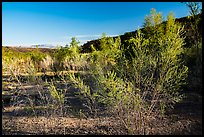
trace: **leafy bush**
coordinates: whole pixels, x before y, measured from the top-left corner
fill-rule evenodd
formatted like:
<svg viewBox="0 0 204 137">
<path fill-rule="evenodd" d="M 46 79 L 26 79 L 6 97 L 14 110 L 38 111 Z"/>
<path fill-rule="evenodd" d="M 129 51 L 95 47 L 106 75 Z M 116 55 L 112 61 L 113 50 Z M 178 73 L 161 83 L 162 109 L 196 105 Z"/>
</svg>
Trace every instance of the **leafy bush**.
<svg viewBox="0 0 204 137">
<path fill-rule="evenodd" d="M 55 54 L 52 54 L 53 59 L 54 57 L 54 61 L 53 68 L 54 72 L 65 70 L 69 70 L 74 68 L 77 64 L 81 63 L 80 61 L 81 57 L 79 53 L 80 52 L 79 47 L 79 42 L 75 39 L 77 38 L 73 37 L 69 47 L 68 45 L 65 47 L 58 47 L 58 49 L 53 53 Z"/>
</svg>

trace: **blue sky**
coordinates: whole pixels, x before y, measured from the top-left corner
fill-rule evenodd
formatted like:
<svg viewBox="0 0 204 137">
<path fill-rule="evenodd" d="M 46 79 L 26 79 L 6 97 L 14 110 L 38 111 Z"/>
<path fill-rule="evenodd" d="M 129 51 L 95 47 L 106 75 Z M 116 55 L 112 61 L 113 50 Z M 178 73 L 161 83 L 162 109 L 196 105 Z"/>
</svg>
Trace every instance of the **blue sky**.
<svg viewBox="0 0 204 137">
<path fill-rule="evenodd" d="M 151 8 L 155 8 L 158 12 L 162 12 L 163 17 L 166 17 L 169 12 L 172 11 L 175 13 L 175 17 L 183 17 L 189 15 L 189 11 L 185 4 L 178 2 L 2 2 L 2 45 L 9 46 L 29 46 L 35 44 L 46 44 L 59 45 L 63 46 L 70 43 L 71 37 L 76 37 L 80 42 L 82 44 L 88 40 L 96 39 L 100 37 L 103 32 L 110 36 L 120 35 L 126 32 L 134 31 L 144 23 L 144 19 L 146 15 L 150 14 Z"/>
</svg>

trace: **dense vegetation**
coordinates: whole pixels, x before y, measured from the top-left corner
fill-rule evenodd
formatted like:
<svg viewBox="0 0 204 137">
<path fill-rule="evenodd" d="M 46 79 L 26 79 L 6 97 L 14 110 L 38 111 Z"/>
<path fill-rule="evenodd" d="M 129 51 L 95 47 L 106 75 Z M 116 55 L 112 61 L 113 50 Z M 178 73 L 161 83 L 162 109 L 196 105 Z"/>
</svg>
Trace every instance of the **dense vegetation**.
<svg viewBox="0 0 204 137">
<path fill-rule="evenodd" d="M 85 52 L 84 46 L 80 46 L 76 38 L 72 38 L 71 44 L 64 47 L 59 47 L 52 52 L 48 53 L 42 53 L 37 46 L 35 50 L 27 52 L 19 52 L 2 47 L 2 63 L 3 75 L 8 74 L 15 82 L 15 80 L 22 85 L 23 81 L 18 77 L 26 74 L 30 76 L 25 81 L 30 82 L 34 82 L 40 85 L 48 85 L 48 94 L 43 92 L 43 89 L 40 89 L 39 93 L 41 97 L 41 103 L 45 106 L 49 106 L 53 113 L 65 115 L 66 95 L 68 84 L 78 90 L 75 95 L 79 97 L 88 111 L 88 115 L 95 118 L 100 116 L 101 110 L 105 110 L 106 115 L 113 115 L 119 122 L 127 132 L 127 134 L 148 134 L 148 128 L 151 124 L 152 119 L 164 116 L 167 111 L 174 107 L 175 103 L 180 102 L 184 97 L 183 91 L 189 91 L 201 93 L 202 89 L 202 50 L 201 19 L 201 14 L 192 9 L 192 15 L 186 18 L 187 22 L 178 22 L 174 17 L 173 13 L 168 14 L 166 21 L 164 23 L 161 13 L 157 13 L 155 9 L 151 9 L 151 14 L 145 17 L 143 29 L 139 29 L 135 32 L 130 34 L 126 34 L 125 38 L 121 36 L 115 37 L 109 37 L 103 34 L 101 38 L 96 42 L 98 46 L 96 44 L 90 45 L 88 52 Z M 59 89 L 54 82 L 59 80 L 66 85 L 66 89 Z M 45 82 L 37 76 L 37 72 L 42 72 L 45 77 Z M 53 72 L 54 78 L 50 79 L 45 76 L 49 76 L 48 72 Z M 36 116 L 36 109 L 29 99 L 31 107 Z M 186 30 L 186 26 L 191 28 L 190 33 Z M 86 112 L 79 111 L 80 115 Z"/>
</svg>

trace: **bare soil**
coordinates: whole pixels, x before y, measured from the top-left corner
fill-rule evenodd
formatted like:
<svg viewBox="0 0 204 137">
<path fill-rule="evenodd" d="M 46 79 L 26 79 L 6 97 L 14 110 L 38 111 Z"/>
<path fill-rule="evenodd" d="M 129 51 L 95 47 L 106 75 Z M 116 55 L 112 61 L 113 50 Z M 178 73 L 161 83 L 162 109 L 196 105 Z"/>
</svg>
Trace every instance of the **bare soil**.
<svg viewBox="0 0 204 137">
<path fill-rule="evenodd" d="M 33 112 L 25 105 L 19 106 L 10 105 L 7 101 L 7 105 L 4 101 L 4 107 L 2 110 L 2 134 L 5 135 L 51 135 L 53 134 L 62 135 L 119 135 L 128 134 L 127 130 L 123 127 L 116 117 L 109 115 L 104 115 L 103 110 L 100 111 L 101 115 L 95 118 L 88 114 L 82 104 L 83 103 L 80 99 L 75 96 L 76 89 L 71 88 L 70 84 L 64 85 L 60 82 L 59 86 L 64 88 L 68 85 L 67 93 L 66 97 L 68 101 L 66 107 L 66 112 L 63 116 L 55 115 L 38 115 L 42 112 L 42 106 L 35 106 L 39 108 L 39 114 L 37 115 L 32 115 Z M 145 134 L 158 135 L 202 135 L 202 96 L 198 94 L 191 92 L 185 92 L 186 98 L 180 103 L 176 104 L 174 109 L 169 110 L 163 117 L 156 117 L 152 120 L 150 124 L 146 129 Z M 17 83 L 13 82 L 9 83 L 10 82 L 5 83 L 3 87 L 2 99 L 11 93 L 13 93 L 9 91 L 15 90 Z M 28 93 L 36 93 L 36 85 L 23 84 L 21 88 Z M 79 112 L 80 108 L 84 113 L 84 115 L 79 117 Z M 44 87 L 38 87 L 45 90 L 46 90 L 46 86 Z"/>
</svg>

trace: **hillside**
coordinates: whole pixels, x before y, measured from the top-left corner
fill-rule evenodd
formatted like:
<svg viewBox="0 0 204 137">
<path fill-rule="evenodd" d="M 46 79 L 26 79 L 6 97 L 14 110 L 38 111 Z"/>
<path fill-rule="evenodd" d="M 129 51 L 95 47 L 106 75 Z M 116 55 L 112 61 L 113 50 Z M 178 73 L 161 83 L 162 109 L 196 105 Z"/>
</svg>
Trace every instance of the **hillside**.
<svg viewBox="0 0 204 137">
<path fill-rule="evenodd" d="M 190 24 L 190 19 L 187 18 L 189 17 L 183 17 L 181 18 L 177 18 L 176 21 L 182 24 L 183 26 L 184 24 L 184 29 L 186 33 L 185 33 L 187 37 L 186 40 L 186 41 L 188 40 L 188 36 L 192 35 L 191 34 L 191 30 L 190 26 L 189 22 Z M 95 39 L 97 40 L 93 40 L 89 41 L 86 43 L 82 45 L 82 53 L 87 53 L 91 52 L 91 45 L 93 45 L 97 50 L 100 43 L 99 40 L 101 39 Z M 137 30 L 134 31 L 130 32 L 127 32 L 122 35 L 119 35 L 120 39 L 121 39 L 121 43 L 125 43 L 123 42 L 136 34 Z M 201 34 L 202 34 L 202 20 L 201 21 L 200 19 L 199 25 L 198 27 Z M 201 19 L 202 19 L 201 14 L 200 14 L 196 16 L 200 16 Z M 167 22 L 165 21 L 161 24 L 165 24 Z M 118 37 L 119 36 L 116 36 L 112 38 L 114 38 L 114 39 Z M 140 30 L 143 31 L 143 28 Z"/>
<path fill-rule="evenodd" d="M 180 23 L 185 26 L 184 27 L 186 39 L 186 41 L 184 42 L 188 43 L 188 41 L 190 38 L 191 34 L 191 30 L 192 30 L 189 23 L 190 23 L 191 20 L 186 16 L 187 17 L 177 18 L 176 21 Z M 92 40 L 87 42 L 82 45 L 81 46 L 81 52 L 84 53 L 90 53 L 91 51 L 91 45 L 92 45 L 97 49 L 99 49 L 100 42 L 100 38 L 98 39 Z M 121 39 L 121 43 L 125 43 L 124 41 L 135 35 L 137 32 L 137 30 L 129 32 L 127 32 L 122 35 L 119 35 L 120 39 Z M 25 47 L 14 47 L 2 46 L 12 50 L 22 52 L 27 52 L 31 51 L 35 49 L 34 47 L 29 48 Z M 39 47 L 39 49 L 41 52 L 46 53 L 52 52 L 56 49 L 54 48 L 45 48 Z M 196 16 L 200 16 L 201 19 L 198 26 L 200 34 L 202 34 L 202 18 L 200 13 L 199 15 Z M 165 21 L 161 24 L 165 24 L 167 22 Z M 118 37 L 119 36 L 116 36 L 112 38 L 114 38 L 114 39 Z M 143 31 L 143 28 L 140 30 Z"/>
<path fill-rule="evenodd" d="M 28 47 L 30 48 L 26 47 L 15 47 L 5 46 L 1 46 L 4 47 L 8 50 L 12 50 L 12 51 L 24 53 L 33 51 L 37 48 L 32 48 Z M 47 48 L 38 48 L 40 52 L 45 53 L 49 53 L 54 52 L 55 49 Z"/>
</svg>

